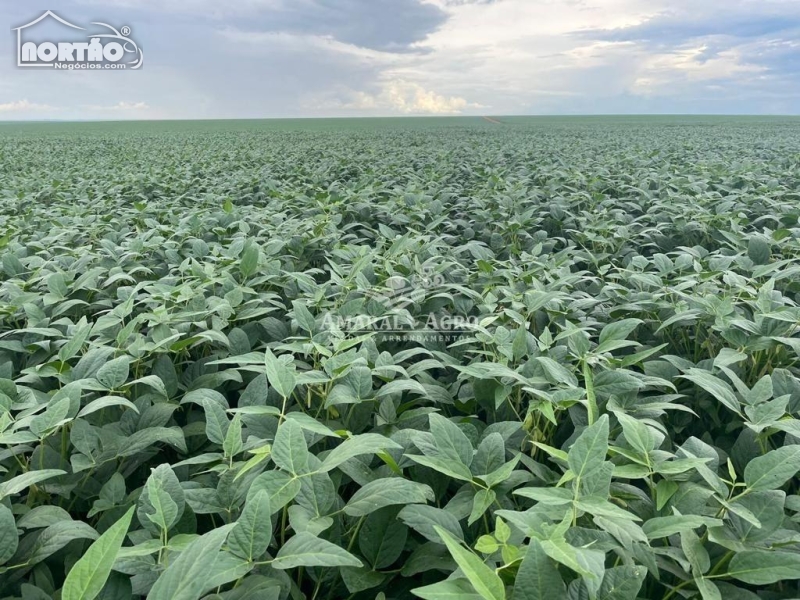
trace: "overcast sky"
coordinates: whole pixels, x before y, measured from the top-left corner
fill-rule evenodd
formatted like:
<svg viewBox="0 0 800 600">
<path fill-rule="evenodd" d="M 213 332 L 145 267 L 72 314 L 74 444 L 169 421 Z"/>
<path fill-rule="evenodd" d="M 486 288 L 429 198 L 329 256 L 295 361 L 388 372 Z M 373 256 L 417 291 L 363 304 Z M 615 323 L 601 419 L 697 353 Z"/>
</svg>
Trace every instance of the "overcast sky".
<svg viewBox="0 0 800 600">
<path fill-rule="evenodd" d="M 34 1 L 0 3 L 0 21 L 5 27 L 5 59 L 0 59 L 0 120 L 19 119 L 240 118 L 350 116 L 658 113 L 800 114 L 800 1 L 791 0 L 235 0 L 67 0 L 45 5 Z M 140 71 L 69 72 L 16 67 L 16 33 L 11 29 L 30 22 L 49 8 L 70 22 L 88 28 L 93 20 L 130 28 L 145 57 Z M 46 35 L 57 35 L 58 23 Z"/>
</svg>

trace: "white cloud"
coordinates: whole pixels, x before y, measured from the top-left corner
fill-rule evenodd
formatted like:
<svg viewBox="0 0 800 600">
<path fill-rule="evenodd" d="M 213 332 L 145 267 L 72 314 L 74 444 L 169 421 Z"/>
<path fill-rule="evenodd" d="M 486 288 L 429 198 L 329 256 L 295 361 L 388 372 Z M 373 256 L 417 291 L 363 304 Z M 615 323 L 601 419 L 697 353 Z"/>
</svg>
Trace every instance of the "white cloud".
<svg viewBox="0 0 800 600">
<path fill-rule="evenodd" d="M 0 112 L 21 112 L 32 113 L 49 112 L 59 110 L 55 107 L 44 104 L 31 103 L 26 99 L 15 101 L 0 104 Z"/>
<path fill-rule="evenodd" d="M 144 102 L 131 102 L 121 101 L 116 104 L 108 106 L 92 105 L 87 106 L 90 110 L 101 111 L 132 111 L 147 110 L 151 107 Z"/>
<path fill-rule="evenodd" d="M 262 54 L 268 53 L 277 46 L 299 52 L 306 52 L 311 49 L 350 57 L 360 61 L 386 65 L 399 63 L 405 59 L 403 54 L 371 49 L 340 41 L 329 35 L 305 34 L 300 34 L 281 31 L 267 32 L 250 32 L 231 27 L 216 31 L 216 33 L 228 42 L 239 45 L 239 50 L 248 50 L 253 53 Z"/>
<path fill-rule="evenodd" d="M 480 104 L 468 102 L 465 98 L 454 96 L 446 96 L 427 89 L 417 83 L 401 80 L 394 80 L 385 83 L 381 92 L 376 100 L 378 104 L 385 104 L 398 112 L 406 114 L 458 114 L 468 108 L 481 108 Z"/>
<path fill-rule="evenodd" d="M 306 103 L 308 108 L 320 111 L 340 110 L 366 112 L 377 114 L 428 115 L 458 115 L 469 109 L 478 109 L 487 107 L 458 96 L 449 96 L 438 93 L 413 82 L 400 79 L 394 79 L 380 83 L 378 92 L 372 93 L 341 87 L 321 97 L 313 98 Z"/>
<path fill-rule="evenodd" d="M 639 75 L 634 82 L 631 91 L 639 95 L 668 94 L 681 93 L 684 85 L 702 82 L 710 82 L 733 79 L 741 80 L 757 76 L 767 71 L 766 67 L 747 63 L 745 57 L 735 49 L 720 52 L 711 58 L 703 58 L 708 47 L 698 46 L 679 50 L 669 53 L 651 55 L 642 59 Z"/>
</svg>

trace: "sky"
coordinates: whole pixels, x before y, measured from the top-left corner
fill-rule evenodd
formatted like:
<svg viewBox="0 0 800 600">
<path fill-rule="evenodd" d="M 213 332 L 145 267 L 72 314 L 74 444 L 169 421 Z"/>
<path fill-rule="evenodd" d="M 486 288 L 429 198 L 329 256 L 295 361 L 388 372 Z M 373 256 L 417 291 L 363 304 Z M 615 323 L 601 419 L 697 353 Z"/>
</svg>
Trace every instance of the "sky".
<svg viewBox="0 0 800 600">
<path fill-rule="evenodd" d="M 0 120 L 26 120 L 329 117 L 433 115 L 646 114 L 800 114 L 800 0 L 302 0 L 64 0 L 45 5 L 34 1 L 0 3 L 0 22 L 6 31 L 0 61 Z M 141 69 L 121 71 L 63 71 L 16 66 L 17 32 L 12 30 L 36 19 L 48 8 L 71 23 L 97 33 L 94 21 L 131 29 L 130 37 L 144 53 Z M 75 32 L 49 18 L 23 32 L 33 40 L 74 39 Z"/>
</svg>

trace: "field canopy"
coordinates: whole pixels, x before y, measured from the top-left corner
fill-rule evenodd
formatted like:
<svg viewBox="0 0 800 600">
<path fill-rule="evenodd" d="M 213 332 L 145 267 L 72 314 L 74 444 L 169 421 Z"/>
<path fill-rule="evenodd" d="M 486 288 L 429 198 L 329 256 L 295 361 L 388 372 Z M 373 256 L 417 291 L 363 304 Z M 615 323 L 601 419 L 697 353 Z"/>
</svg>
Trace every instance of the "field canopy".
<svg viewBox="0 0 800 600">
<path fill-rule="evenodd" d="M 800 120 L 690 117 L 529 118 L 376 120 L 0 124 L 0 597 L 27 600 L 367 599 L 570 600 L 780 600 L 800 597 L 800 417 Z"/>
</svg>

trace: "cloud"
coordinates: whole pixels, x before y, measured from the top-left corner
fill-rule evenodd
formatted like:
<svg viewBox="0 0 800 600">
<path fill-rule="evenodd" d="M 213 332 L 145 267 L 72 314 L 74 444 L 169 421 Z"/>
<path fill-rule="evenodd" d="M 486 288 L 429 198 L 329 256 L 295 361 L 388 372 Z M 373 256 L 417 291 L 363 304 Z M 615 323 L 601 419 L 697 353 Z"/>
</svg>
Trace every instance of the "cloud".
<svg viewBox="0 0 800 600">
<path fill-rule="evenodd" d="M 94 111 L 133 111 L 146 110 L 150 109 L 150 106 L 144 102 L 131 102 L 121 101 L 116 104 L 108 106 L 98 105 L 88 105 L 87 108 Z"/>
<path fill-rule="evenodd" d="M 343 88 L 337 90 L 333 93 L 309 102 L 309 107 L 319 110 L 336 109 L 361 112 L 366 111 L 381 114 L 425 115 L 458 115 L 469 109 L 487 108 L 480 104 L 469 101 L 462 97 L 439 94 L 416 83 L 399 79 L 382 82 L 377 93 L 371 93 Z"/>
<path fill-rule="evenodd" d="M 0 112 L 25 112 L 30 113 L 49 112 L 59 110 L 55 107 L 44 104 L 31 103 L 26 99 L 15 101 L 5 103 L 0 103 Z"/>
<path fill-rule="evenodd" d="M 440 7 L 424 0 L 239 0 L 235 2 L 219 2 L 215 0 L 103 0 L 82 0 L 86 4 L 112 5 L 123 8 L 190 15 L 200 23 L 204 21 L 221 21 L 233 27 L 245 27 L 254 32 L 264 32 L 327 36 L 342 42 L 366 48 L 391 50 L 400 52 L 407 51 L 411 45 L 422 40 L 445 22 L 448 14 Z"/>
<path fill-rule="evenodd" d="M 11 61 L 0 62 L 0 90 L 6 98 L 58 99 L 57 118 L 233 118 L 431 114 L 504 114 L 690 112 L 800 112 L 800 3 L 795 0 L 471 0 L 244 0 L 226 3 L 209 0 L 63 0 L 63 16 L 82 23 L 97 19 L 117 25 L 130 25 L 149 56 L 143 69 L 135 73 L 72 73 L 70 77 L 14 70 Z M 0 7 L 0 20 L 21 24 L 32 16 L 29 4 L 9 3 Z M 34 118 L 45 109 L 6 108 L 2 118 Z M 134 101 L 119 103 L 118 98 L 146 98 L 153 109 Z"/>
<path fill-rule="evenodd" d="M 631 88 L 634 93 L 647 95 L 658 94 L 678 94 L 683 92 L 685 87 L 697 83 L 705 83 L 707 88 L 719 90 L 725 89 L 716 84 L 756 77 L 766 72 L 766 67 L 748 63 L 743 55 L 735 50 L 722 51 L 710 58 L 705 57 L 706 47 L 700 46 L 662 54 L 658 54 L 646 57 L 640 69 L 640 74 Z"/>
<path fill-rule="evenodd" d="M 424 88 L 416 83 L 400 80 L 396 80 L 384 84 L 383 89 L 378 97 L 378 104 L 385 103 L 398 112 L 405 114 L 458 114 L 467 108 L 481 108 L 481 104 L 471 103 L 462 97 L 452 96 L 445 96 Z"/>
</svg>

